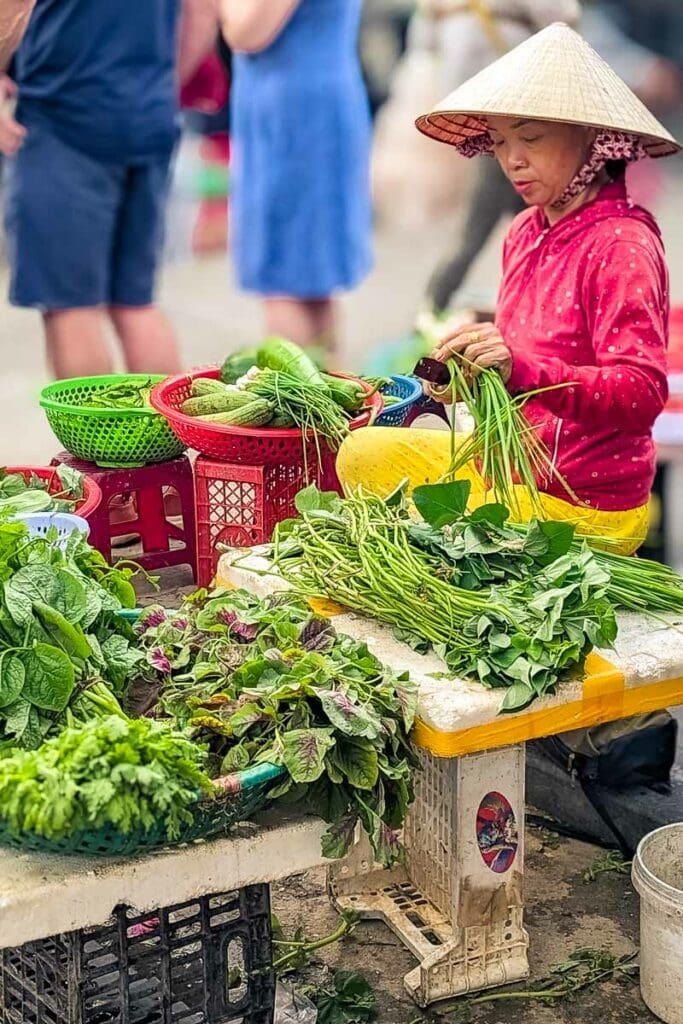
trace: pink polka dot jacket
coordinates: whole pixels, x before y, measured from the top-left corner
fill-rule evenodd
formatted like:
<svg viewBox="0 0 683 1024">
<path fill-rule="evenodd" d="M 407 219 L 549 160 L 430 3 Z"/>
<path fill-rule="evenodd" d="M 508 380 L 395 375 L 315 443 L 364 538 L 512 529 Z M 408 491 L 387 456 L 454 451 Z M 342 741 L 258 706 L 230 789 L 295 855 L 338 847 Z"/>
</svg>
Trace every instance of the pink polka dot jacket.
<svg viewBox="0 0 683 1024">
<path fill-rule="evenodd" d="M 597 509 L 616 511 L 639 507 L 647 502 L 655 473 L 655 450 L 651 429 L 667 398 L 666 351 L 669 307 L 668 276 L 660 232 L 652 215 L 631 203 L 623 180 L 606 184 L 595 199 L 550 227 L 540 208 L 527 209 L 515 218 L 504 243 L 503 276 L 497 303 L 496 323 L 513 355 L 513 368 L 508 387 L 513 395 L 563 384 L 568 385 L 532 398 L 525 405 L 525 413 L 554 458 L 556 468 L 581 502 Z M 555 478 L 538 481 L 542 489 L 568 501 L 568 493 L 561 480 Z"/>
</svg>

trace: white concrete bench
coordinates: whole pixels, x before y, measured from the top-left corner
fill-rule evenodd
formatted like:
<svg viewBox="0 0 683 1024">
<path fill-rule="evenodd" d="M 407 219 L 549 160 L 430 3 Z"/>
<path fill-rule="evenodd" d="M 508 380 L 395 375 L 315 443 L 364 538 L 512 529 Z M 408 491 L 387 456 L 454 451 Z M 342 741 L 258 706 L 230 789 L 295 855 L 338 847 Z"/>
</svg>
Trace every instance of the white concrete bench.
<svg viewBox="0 0 683 1024">
<path fill-rule="evenodd" d="M 15 947 L 36 940 L 105 923 L 116 906 L 127 905 L 143 912 L 218 892 L 225 892 L 262 882 L 269 883 L 323 864 L 321 841 L 325 826 L 318 819 L 272 810 L 258 817 L 254 825 L 238 826 L 230 838 L 201 842 L 132 858 L 61 856 L 53 854 L 20 853 L 0 848 L 0 948 Z"/>
</svg>

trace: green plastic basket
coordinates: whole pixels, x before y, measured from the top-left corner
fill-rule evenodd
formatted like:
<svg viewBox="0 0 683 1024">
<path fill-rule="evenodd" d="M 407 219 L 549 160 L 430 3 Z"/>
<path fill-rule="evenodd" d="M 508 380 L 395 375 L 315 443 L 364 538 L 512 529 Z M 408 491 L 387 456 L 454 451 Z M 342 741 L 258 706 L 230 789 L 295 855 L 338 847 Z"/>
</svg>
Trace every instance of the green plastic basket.
<svg viewBox="0 0 683 1024">
<path fill-rule="evenodd" d="M 112 826 L 74 834 L 62 840 L 47 840 L 31 832 L 16 833 L 9 830 L 0 822 L 0 845 L 25 852 L 54 853 L 65 855 L 110 856 L 131 856 L 180 845 L 202 839 L 216 838 L 228 834 L 231 827 L 246 820 L 265 805 L 270 784 L 284 773 L 284 768 L 267 764 L 262 764 L 220 780 L 223 791 L 218 798 L 198 800 L 192 822 L 183 827 L 181 834 L 170 841 L 161 822 L 150 830 L 123 834 Z"/>
<path fill-rule="evenodd" d="M 77 457 L 104 467 L 131 468 L 170 460 L 180 455 L 185 449 L 163 417 L 151 407 L 115 410 L 84 407 L 80 404 L 84 398 L 115 384 L 148 381 L 154 384 L 164 379 L 164 375 L 134 374 L 121 374 L 67 379 L 55 382 L 42 389 L 40 403 L 57 438 L 68 451 Z"/>
</svg>

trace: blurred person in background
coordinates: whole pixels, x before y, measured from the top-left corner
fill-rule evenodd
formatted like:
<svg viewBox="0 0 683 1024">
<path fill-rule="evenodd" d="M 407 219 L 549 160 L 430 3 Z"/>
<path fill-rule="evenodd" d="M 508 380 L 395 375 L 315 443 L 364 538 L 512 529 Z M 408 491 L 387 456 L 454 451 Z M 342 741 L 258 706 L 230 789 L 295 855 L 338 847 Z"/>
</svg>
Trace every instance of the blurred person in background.
<svg viewBox="0 0 683 1024">
<path fill-rule="evenodd" d="M 3 0 L 2 7 L 0 11 L 0 71 L 5 71 L 10 60 L 22 37 L 34 6 L 36 0 Z"/>
<path fill-rule="evenodd" d="M 266 331 L 305 345 L 314 344 L 331 351 L 336 337 L 334 293 L 357 286 L 371 266 L 371 206 L 369 180 L 370 124 L 369 107 L 358 56 L 358 37 L 362 0 L 221 0 L 222 31 L 233 52 L 231 142 L 233 158 L 231 212 L 232 247 L 239 286 L 264 298 Z"/>
<path fill-rule="evenodd" d="M 6 202 L 6 226 L 11 269 L 10 299 L 13 304 L 39 309 L 43 315 L 49 367 L 56 378 L 111 372 L 113 362 L 105 339 L 108 320 L 120 341 L 126 368 L 132 372 L 175 372 L 181 367 L 172 329 L 154 303 L 154 284 L 161 248 L 170 164 L 178 136 L 178 84 L 193 73 L 205 52 L 206 24 L 216 20 L 210 0 L 52 0 L 37 0 L 30 18 L 27 4 L 5 51 L 17 46 L 8 74 L 0 77 L 0 151 L 10 158 Z"/>
<path fill-rule="evenodd" d="M 680 0 L 601 0 L 601 5 L 609 16 L 624 34 L 632 40 L 637 40 L 641 45 L 677 67 L 679 71 L 683 69 L 683 5 Z"/>
<path fill-rule="evenodd" d="M 675 52 L 675 46 L 668 47 L 664 39 L 645 32 L 641 34 L 633 30 L 642 27 L 636 22 L 632 24 L 627 17 L 622 17 L 616 7 L 607 0 L 584 0 L 584 10 L 581 22 L 581 32 L 627 82 L 643 102 L 660 115 L 672 112 L 681 99 L 682 79 L 681 73 L 683 66 L 667 55 L 667 51 Z M 678 31 L 683 33 L 683 5 L 681 5 Z"/>
</svg>

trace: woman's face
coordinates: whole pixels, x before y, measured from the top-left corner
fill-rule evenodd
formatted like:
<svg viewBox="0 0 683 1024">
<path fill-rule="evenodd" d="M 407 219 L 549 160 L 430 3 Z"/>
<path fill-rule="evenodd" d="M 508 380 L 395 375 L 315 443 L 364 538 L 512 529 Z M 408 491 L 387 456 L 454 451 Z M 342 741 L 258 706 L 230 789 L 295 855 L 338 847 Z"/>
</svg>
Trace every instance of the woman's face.
<svg viewBox="0 0 683 1024">
<path fill-rule="evenodd" d="M 551 122 L 490 116 L 487 120 L 493 144 L 493 151 L 504 173 L 527 204 L 547 207 L 560 197 L 569 183 L 587 158 L 594 135 L 593 129 L 584 126 Z"/>
</svg>

